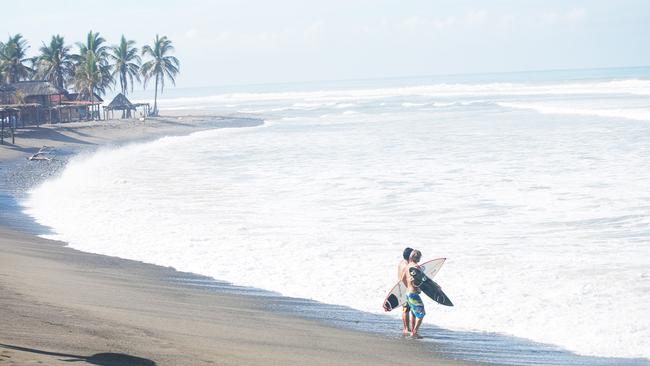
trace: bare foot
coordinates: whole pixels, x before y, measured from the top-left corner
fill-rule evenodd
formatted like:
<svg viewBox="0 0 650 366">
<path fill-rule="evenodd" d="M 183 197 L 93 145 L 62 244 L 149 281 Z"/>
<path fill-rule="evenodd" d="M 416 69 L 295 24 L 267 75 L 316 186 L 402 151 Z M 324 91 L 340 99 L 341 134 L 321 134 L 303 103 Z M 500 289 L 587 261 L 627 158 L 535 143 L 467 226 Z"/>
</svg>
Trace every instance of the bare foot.
<svg viewBox="0 0 650 366">
<path fill-rule="evenodd" d="M 416 333 L 412 333 L 411 336 L 414 339 L 422 339 L 423 337 Z"/>
</svg>

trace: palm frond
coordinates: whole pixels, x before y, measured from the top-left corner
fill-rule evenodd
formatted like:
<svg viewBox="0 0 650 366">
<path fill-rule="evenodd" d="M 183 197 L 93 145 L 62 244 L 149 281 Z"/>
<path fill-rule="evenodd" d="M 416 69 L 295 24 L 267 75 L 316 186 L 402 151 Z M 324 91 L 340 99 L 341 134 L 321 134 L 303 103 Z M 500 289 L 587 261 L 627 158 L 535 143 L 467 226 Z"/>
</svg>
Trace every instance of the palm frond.
<svg viewBox="0 0 650 366">
<path fill-rule="evenodd" d="M 104 38 L 97 32 L 90 31 L 87 35 L 85 43 L 78 42 L 79 54 L 73 56 L 72 59 L 76 65 L 74 73 L 74 79 L 73 83 L 75 88 L 78 92 L 91 97 L 95 93 L 102 96 L 115 82 L 114 74 L 112 72 L 109 60 L 110 56 L 108 51 L 109 49 Z"/>
<path fill-rule="evenodd" d="M 28 66 L 29 63 L 33 63 L 33 58 L 27 56 L 27 49 L 29 49 L 27 42 L 20 33 L 13 36 L 9 36 L 8 41 L 2 45 L 0 55 L 0 73 L 4 81 L 8 83 L 12 83 L 21 80 L 29 79 L 34 72 L 33 67 Z"/>
<path fill-rule="evenodd" d="M 158 83 L 160 85 L 161 94 L 164 90 L 165 84 L 165 80 L 169 80 L 175 86 L 175 78 L 178 74 L 180 70 L 180 61 L 175 57 L 168 54 L 174 52 L 174 48 L 171 41 L 165 36 L 161 37 L 157 34 L 152 45 L 144 45 L 141 51 L 142 55 L 150 59 L 141 66 L 140 71 L 143 77 L 143 82 L 145 89 L 151 79 L 156 79 L 156 92 L 154 102 L 154 113 L 157 113 L 157 93 Z"/>
</svg>

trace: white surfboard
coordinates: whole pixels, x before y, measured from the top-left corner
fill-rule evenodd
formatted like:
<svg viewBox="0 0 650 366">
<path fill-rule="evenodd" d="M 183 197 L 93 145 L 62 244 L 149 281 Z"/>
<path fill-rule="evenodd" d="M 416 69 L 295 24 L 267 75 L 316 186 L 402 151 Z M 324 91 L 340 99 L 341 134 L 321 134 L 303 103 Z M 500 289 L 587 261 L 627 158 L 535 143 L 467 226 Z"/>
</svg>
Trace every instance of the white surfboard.
<svg viewBox="0 0 650 366">
<path fill-rule="evenodd" d="M 387 295 L 384 301 L 383 306 L 384 310 L 388 312 L 398 307 L 402 306 L 405 301 L 405 297 L 407 293 L 407 288 L 402 281 L 398 281 L 392 288 Z M 420 265 L 421 270 L 428 278 L 432 279 L 439 271 L 447 258 L 438 258 L 426 262 Z"/>
</svg>

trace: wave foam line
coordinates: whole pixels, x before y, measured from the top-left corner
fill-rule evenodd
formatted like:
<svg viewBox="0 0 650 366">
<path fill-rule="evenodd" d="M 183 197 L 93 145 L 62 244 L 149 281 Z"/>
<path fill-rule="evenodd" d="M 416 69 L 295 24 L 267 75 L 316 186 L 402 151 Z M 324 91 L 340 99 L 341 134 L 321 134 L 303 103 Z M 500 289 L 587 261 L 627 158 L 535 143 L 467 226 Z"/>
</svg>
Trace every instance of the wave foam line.
<svg viewBox="0 0 650 366">
<path fill-rule="evenodd" d="M 541 104 L 529 103 L 519 103 L 497 102 L 498 105 L 507 108 L 533 110 L 543 114 L 554 114 L 573 115 L 592 116 L 605 117 L 622 118 L 643 121 L 650 121 L 650 110 L 646 109 L 631 108 L 629 109 L 592 109 L 561 106 L 553 106 Z"/>
<path fill-rule="evenodd" d="M 230 93 L 199 97 L 187 97 L 164 99 L 166 105 L 176 105 L 216 103 L 233 104 L 251 102 L 304 101 L 311 107 L 316 103 L 330 103 L 350 101 L 375 100 L 393 97 L 410 97 L 414 96 L 429 97 L 460 97 L 497 96 L 550 95 L 596 95 L 617 94 L 643 96 L 650 96 L 650 80 L 637 79 L 607 81 L 546 84 L 500 83 L 474 84 L 436 84 L 419 86 L 367 89 L 335 90 L 327 90 L 303 92 Z"/>
</svg>

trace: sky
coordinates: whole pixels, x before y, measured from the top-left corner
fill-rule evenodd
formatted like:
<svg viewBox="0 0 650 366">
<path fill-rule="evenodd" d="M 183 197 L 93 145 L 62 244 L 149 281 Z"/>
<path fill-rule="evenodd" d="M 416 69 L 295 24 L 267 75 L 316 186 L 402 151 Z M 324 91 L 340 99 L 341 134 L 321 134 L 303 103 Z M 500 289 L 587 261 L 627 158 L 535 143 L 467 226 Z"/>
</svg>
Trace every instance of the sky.
<svg viewBox="0 0 650 366">
<path fill-rule="evenodd" d="M 177 87 L 191 87 L 356 79 L 537 70 L 639 66 L 650 66 L 650 1 L 642 0 L 544 0 L 495 0 L 491 1 L 447 0 L 329 0 L 319 1 L 299 0 L 135 1 L 113 0 L 109 2 L 31 0 L 27 2 L 11 2 L 0 5 L 0 39 L 5 40 L 10 34 L 21 33 L 28 40 L 32 54 L 55 34 L 61 34 L 71 46 L 84 39 L 89 30 L 97 31 L 111 44 L 117 43 L 122 34 L 141 45 L 151 44 L 156 34 L 169 36 L 176 49 L 175 55 L 181 60 L 181 73 L 177 79 Z"/>
</svg>

